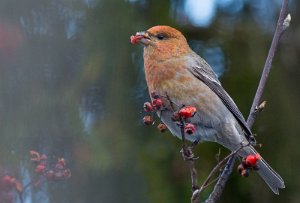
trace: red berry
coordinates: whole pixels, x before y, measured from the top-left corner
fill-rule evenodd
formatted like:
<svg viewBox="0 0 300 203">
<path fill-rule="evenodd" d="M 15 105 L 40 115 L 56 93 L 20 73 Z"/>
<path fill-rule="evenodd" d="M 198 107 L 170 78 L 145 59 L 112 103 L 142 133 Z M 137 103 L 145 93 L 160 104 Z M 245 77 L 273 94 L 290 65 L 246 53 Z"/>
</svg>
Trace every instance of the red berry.
<svg viewBox="0 0 300 203">
<path fill-rule="evenodd" d="M 152 104 L 149 102 L 145 102 L 143 106 L 145 112 L 151 112 L 153 109 Z"/>
<path fill-rule="evenodd" d="M 188 106 L 181 108 L 179 111 L 179 113 L 181 116 L 182 117 L 185 119 L 192 117 L 196 112 L 196 108 L 192 106 Z"/>
<path fill-rule="evenodd" d="M 162 100 L 159 98 L 155 99 L 153 99 L 152 102 L 152 106 L 153 106 L 155 110 L 160 110 L 163 104 Z"/>
<path fill-rule="evenodd" d="M 245 160 L 246 165 L 250 167 L 254 167 L 257 163 L 257 161 L 261 159 L 261 157 L 258 153 L 255 155 L 251 154 L 246 157 Z"/>
<path fill-rule="evenodd" d="M 65 169 L 63 172 L 63 176 L 66 180 L 67 179 L 71 177 L 71 171 L 69 169 Z"/>
<path fill-rule="evenodd" d="M 59 158 L 57 163 L 64 167 L 66 165 L 65 160 L 64 158 Z"/>
<path fill-rule="evenodd" d="M 2 177 L 2 181 L 3 185 L 6 189 L 11 189 L 12 185 L 13 187 L 15 183 L 15 178 L 11 176 L 7 175 L 6 175 Z"/>
<path fill-rule="evenodd" d="M 35 172 L 40 174 L 41 173 L 46 169 L 46 166 L 44 164 L 40 164 L 36 166 L 35 171 Z"/>
<path fill-rule="evenodd" d="M 196 132 L 196 128 L 194 124 L 188 123 L 185 127 L 185 129 L 184 127 L 185 133 L 186 133 L 190 135 L 195 133 Z"/>
<path fill-rule="evenodd" d="M 9 183 L 11 181 L 12 177 L 8 175 L 6 175 L 2 177 L 3 184 L 4 183 Z"/>
<path fill-rule="evenodd" d="M 158 130 L 162 133 L 166 131 L 167 130 L 167 126 L 163 123 L 160 123 L 157 127 Z"/>
<path fill-rule="evenodd" d="M 133 34 L 130 38 L 131 43 L 133 44 L 137 44 L 142 37 L 143 39 L 143 36 L 139 35 L 135 36 L 137 35 L 134 36 Z"/>
<path fill-rule="evenodd" d="M 152 116 L 148 115 L 146 116 L 144 116 L 143 119 L 143 123 L 146 125 L 152 125 L 154 121 Z"/>
</svg>

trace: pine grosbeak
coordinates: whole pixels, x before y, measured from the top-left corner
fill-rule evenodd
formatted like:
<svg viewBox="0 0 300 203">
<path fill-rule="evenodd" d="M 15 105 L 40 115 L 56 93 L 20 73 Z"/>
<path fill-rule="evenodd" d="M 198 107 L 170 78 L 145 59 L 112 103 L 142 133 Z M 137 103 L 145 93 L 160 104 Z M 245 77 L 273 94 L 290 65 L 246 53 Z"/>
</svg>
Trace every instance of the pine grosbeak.
<svg viewBox="0 0 300 203">
<path fill-rule="evenodd" d="M 135 36 L 132 36 L 132 43 L 140 43 L 144 45 L 144 69 L 149 92 L 155 92 L 159 95 L 168 95 L 173 102 L 178 105 L 190 105 L 196 107 L 198 113 L 190 120 L 196 127 L 196 132 L 191 135 L 186 135 L 186 139 L 190 141 L 212 141 L 220 144 L 232 151 L 236 150 L 241 147 L 241 144 L 246 144 L 254 141 L 252 134 L 245 121 L 243 116 L 234 102 L 224 89 L 209 64 L 191 49 L 182 33 L 172 27 L 166 26 L 155 26 L 144 32 L 137 32 Z M 265 160 L 261 158 L 258 162 L 258 173 L 268 185 L 275 194 L 279 194 L 278 188 L 285 188 L 283 179 L 269 166 Z M 166 106 L 163 112 L 158 113 L 161 118 L 173 135 L 181 138 L 180 127 L 171 119 L 173 111 L 167 106 L 168 102 L 165 98 L 163 102 Z M 238 153 L 241 157 L 245 157 L 250 154 L 257 154 L 256 150 L 250 145 L 241 149 Z"/>
</svg>

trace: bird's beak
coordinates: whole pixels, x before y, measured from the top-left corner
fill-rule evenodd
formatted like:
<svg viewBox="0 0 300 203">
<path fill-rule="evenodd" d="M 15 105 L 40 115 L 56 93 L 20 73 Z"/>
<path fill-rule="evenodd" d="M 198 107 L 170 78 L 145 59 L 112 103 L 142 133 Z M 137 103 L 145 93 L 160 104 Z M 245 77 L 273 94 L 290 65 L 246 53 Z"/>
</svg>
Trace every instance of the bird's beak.
<svg viewBox="0 0 300 203">
<path fill-rule="evenodd" d="M 151 43 L 151 39 L 148 33 L 149 32 L 143 31 L 142 32 L 138 32 L 134 35 L 130 37 L 131 42 L 132 44 L 136 44 L 140 42 L 141 43 L 146 46 L 150 44 Z"/>
</svg>

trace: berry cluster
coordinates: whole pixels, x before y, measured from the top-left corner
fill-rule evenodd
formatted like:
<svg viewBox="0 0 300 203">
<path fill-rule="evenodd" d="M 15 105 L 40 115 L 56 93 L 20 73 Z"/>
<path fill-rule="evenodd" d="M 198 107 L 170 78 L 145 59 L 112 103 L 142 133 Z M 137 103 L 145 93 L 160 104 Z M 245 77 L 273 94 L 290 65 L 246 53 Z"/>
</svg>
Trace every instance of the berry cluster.
<svg viewBox="0 0 300 203">
<path fill-rule="evenodd" d="M 178 126 L 184 126 L 185 133 L 189 134 L 190 135 L 194 134 L 196 131 L 196 126 L 193 124 L 189 122 L 189 119 L 194 116 L 196 112 L 196 108 L 192 106 L 185 106 L 174 112 L 171 118 L 172 120 L 178 124 Z M 165 108 L 166 108 L 160 95 L 159 95 L 155 92 L 151 92 L 151 94 L 152 102 L 145 102 L 143 106 L 144 111 L 148 113 L 148 115 L 144 116 L 143 119 L 143 123 L 146 125 L 153 125 L 154 121 L 153 116 L 149 114 L 154 112 L 161 111 L 161 114 Z M 162 123 L 160 123 L 157 127 L 160 132 L 165 132 L 167 129 L 166 125 Z M 173 101 L 169 101 L 171 106 Z M 169 98 L 166 99 L 170 100 Z"/>
<path fill-rule="evenodd" d="M 260 159 L 261 161 L 261 157 L 258 153 L 256 154 L 251 154 L 246 157 L 242 159 L 242 163 L 238 166 L 238 171 L 243 177 L 247 177 L 249 176 L 249 172 L 251 169 L 255 170 L 259 170 L 259 167 L 257 163 Z"/>
<path fill-rule="evenodd" d="M 48 159 L 45 154 L 41 154 L 36 151 L 30 150 L 30 158 L 33 163 L 35 163 L 35 173 L 39 176 L 25 185 L 24 185 L 13 176 L 7 174 L 2 176 L 2 178 L 0 181 L 0 203 L 12 203 L 16 202 L 16 198 L 18 194 L 21 203 L 23 202 L 23 197 L 24 193 L 29 186 L 35 186 L 35 187 L 39 186 L 42 180 L 52 181 L 65 180 L 71 177 L 71 171 L 66 167 L 65 158 L 59 158 L 54 167 L 49 169 L 48 164 Z"/>
<path fill-rule="evenodd" d="M 154 120 L 153 116 L 151 115 L 152 113 L 157 111 L 161 111 L 164 109 L 164 105 L 162 100 L 160 96 L 155 92 L 152 92 L 151 94 L 152 102 L 145 102 L 143 106 L 144 111 L 149 115 L 144 116 L 143 119 L 143 123 L 146 125 L 152 125 L 155 123 Z M 161 132 L 165 132 L 167 129 L 166 125 L 162 123 L 160 123 L 157 127 L 157 129 Z"/>
<path fill-rule="evenodd" d="M 35 171 L 37 174 L 41 175 L 47 179 L 48 180 L 54 181 L 57 180 L 63 180 L 67 179 L 71 177 L 71 171 L 67 168 L 66 167 L 65 159 L 63 158 L 59 158 L 53 168 L 49 168 L 47 165 L 47 156 L 44 154 L 39 154 L 38 152 L 31 150 L 30 153 L 31 157 L 31 161 L 35 163 L 36 164 Z"/>
<path fill-rule="evenodd" d="M 184 124 L 184 129 L 185 133 L 189 134 L 190 135 L 194 134 L 196 131 L 196 126 L 188 121 L 188 120 L 196 114 L 196 108 L 192 106 L 184 106 L 178 111 L 174 112 L 171 118 L 175 123 L 176 121 L 178 125 L 180 125 Z M 181 120 L 182 119 L 184 120 Z"/>
</svg>

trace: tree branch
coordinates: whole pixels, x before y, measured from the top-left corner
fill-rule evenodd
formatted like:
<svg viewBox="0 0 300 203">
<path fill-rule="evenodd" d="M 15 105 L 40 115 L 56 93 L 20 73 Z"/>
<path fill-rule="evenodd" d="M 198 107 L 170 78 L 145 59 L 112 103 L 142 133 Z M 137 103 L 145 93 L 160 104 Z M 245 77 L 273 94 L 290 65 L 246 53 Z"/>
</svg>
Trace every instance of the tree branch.
<svg viewBox="0 0 300 203">
<path fill-rule="evenodd" d="M 263 70 L 259 84 L 255 95 L 249 115 L 247 121 L 248 127 L 251 128 L 255 120 L 256 116 L 258 112 L 256 110 L 259 105 L 264 89 L 266 82 L 268 78 L 272 63 L 277 47 L 280 38 L 284 32 L 290 25 L 291 18 L 290 14 L 286 14 L 288 4 L 288 0 L 282 0 L 282 5 L 279 17 L 276 28 L 268 54 Z M 206 201 L 208 203 L 213 203 L 217 201 L 222 193 L 229 176 L 231 174 L 236 157 L 232 156 L 227 162 L 226 166 L 218 180 L 212 192 L 209 197 Z"/>
<path fill-rule="evenodd" d="M 277 22 L 277 24 L 276 28 L 270 48 L 268 54 L 263 70 L 261 77 L 252 105 L 249 116 L 247 120 L 248 127 L 251 128 L 254 122 L 255 118 L 257 114 L 255 110 L 258 105 L 259 105 L 264 89 L 266 82 L 268 78 L 274 56 L 277 49 L 278 41 L 279 43 L 280 38 L 284 32 L 289 26 L 291 19 L 291 17 L 289 13 L 287 16 L 286 12 L 288 4 L 288 0 L 283 0 L 279 18 Z"/>
</svg>

